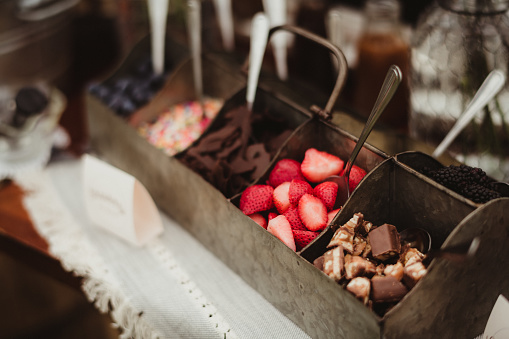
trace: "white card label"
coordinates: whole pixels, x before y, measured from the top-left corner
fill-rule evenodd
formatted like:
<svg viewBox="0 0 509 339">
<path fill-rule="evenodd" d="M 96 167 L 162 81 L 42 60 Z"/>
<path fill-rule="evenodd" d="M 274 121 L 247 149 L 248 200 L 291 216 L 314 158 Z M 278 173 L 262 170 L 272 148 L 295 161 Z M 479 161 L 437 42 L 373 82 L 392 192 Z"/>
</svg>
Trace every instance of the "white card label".
<svg viewBox="0 0 509 339">
<path fill-rule="evenodd" d="M 162 233 L 163 227 L 159 212 L 153 200 L 145 188 L 139 181 L 129 174 L 98 159 L 89 155 L 83 155 L 83 178 L 85 201 L 87 212 L 92 222 L 96 225 L 112 233 L 134 245 L 141 246 L 145 244 L 151 239 Z"/>
<path fill-rule="evenodd" d="M 499 295 L 499 296 L 493 308 L 487 323 L 482 339 L 509 339 L 509 302 L 503 295 Z"/>
</svg>

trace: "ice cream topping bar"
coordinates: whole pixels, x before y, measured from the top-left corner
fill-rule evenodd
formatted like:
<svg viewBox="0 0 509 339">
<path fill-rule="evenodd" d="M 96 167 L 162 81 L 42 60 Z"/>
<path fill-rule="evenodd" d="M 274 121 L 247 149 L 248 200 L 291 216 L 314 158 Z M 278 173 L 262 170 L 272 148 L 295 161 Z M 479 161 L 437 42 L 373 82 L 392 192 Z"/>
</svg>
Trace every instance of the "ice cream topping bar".
<svg viewBox="0 0 509 339">
<path fill-rule="evenodd" d="M 314 260 L 314 264 L 328 276 L 343 286 L 357 298 L 381 316 L 404 297 L 427 272 L 427 268 L 423 263 L 424 255 L 416 249 L 405 245 L 401 245 L 399 233 L 395 226 L 387 223 L 377 227 L 365 219 L 363 213 L 355 213 L 347 223 L 337 229 L 327 246 L 328 250 L 321 256 Z"/>
</svg>

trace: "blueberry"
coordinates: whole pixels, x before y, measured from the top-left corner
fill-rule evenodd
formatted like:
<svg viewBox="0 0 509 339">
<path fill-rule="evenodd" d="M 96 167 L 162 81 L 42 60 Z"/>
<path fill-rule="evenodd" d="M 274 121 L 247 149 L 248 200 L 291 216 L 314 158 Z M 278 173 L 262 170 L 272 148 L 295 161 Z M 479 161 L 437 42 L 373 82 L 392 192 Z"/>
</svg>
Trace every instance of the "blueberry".
<svg viewBox="0 0 509 339">
<path fill-rule="evenodd" d="M 127 78 L 121 78 L 116 81 L 114 85 L 114 89 L 124 92 L 128 92 L 133 85 L 134 80 L 130 77 L 125 77 Z"/>
<path fill-rule="evenodd" d="M 153 91 L 152 91 L 148 88 L 144 86 L 140 87 L 139 87 L 132 91 L 131 96 L 133 100 L 139 107 L 145 104 L 153 97 L 154 93 Z"/>
<path fill-rule="evenodd" d="M 156 91 L 162 88 L 163 85 L 165 80 L 165 75 L 163 74 L 158 75 L 152 74 L 149 79 L 150 87 L 152 89 Z"/>
<path fill-rule="evenodd" d="M 108 98 L 111 94 L 111 90 L 107 87 L 103 85 L 99 84 L 94 84 L 90 86 L 89 87 L 89 92 L 91 93 L 103 101 L 107 101 Z"/>
<path fill-rule="evenodd" d="M 136 106 L 129 98 L 123 98 L 123 100 L 121 100 L 120 106 L 118 110 L 118 113 L 122 116 L 128 116 L 135 111 L 137 107 Z"/>
<path fill-rule="evenodd" d="M 150 75 L 153 71 L 152 62 L 150 57 L 145 57 L 137 66 L 135 69 L 134 73 L 142 77 L 146 77 Z"/>
</svg>

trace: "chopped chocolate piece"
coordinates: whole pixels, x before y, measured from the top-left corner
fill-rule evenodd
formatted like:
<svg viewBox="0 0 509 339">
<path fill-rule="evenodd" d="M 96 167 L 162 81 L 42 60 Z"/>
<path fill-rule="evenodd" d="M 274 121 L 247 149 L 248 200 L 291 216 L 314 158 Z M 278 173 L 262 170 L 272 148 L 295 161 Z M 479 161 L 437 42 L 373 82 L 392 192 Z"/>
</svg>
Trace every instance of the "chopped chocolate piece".
<svg viewBox="0 0 509 339">
<path fill-rule="evenodd" d="M 408 265 L 404 267 L 404 281 L 406 285 L 410 288 L 413 288 L 418 281 L 427 273 L 427 269 L 426 268 L 422 262 L 415 262 L 414 264 Z"/>
<path fill-rule="evenodd" d="M 342 247 L 338 246 L 331 250 L 327 251 L 324 255 L 323 269 L 324 273 L 328 275 L 328 276 L 336 281 L 340 281 L 344 273 L 344 255 Z"/>
<path fill-rule="evenodd" d="M 327 247 L 329 248 L 340 245 L 344 248 L 343 249 L 351 253 L 353 252 L 353 244 L 354 232 L 349 228 L 345 226 L 341 226 L 341 227 L 337 229 Z"/>
<path fill-rule="evenodd" d="M 353 279 L 347 284 L 346 289 L 353 294 L 366 305 L 367 304 L 369 300 L 370 290 L 371 284 L 369 279 L 365 277 L 357 277 Z"/>
<path fill-rule="evenodd" d="M 376 275 L 380 275 L 380 276 L 384 275 L 385 265 L 382 263 L 380 263 L 380 264 L 376 266 Z"/>
<path fill-rule="evenodd" d="M 374 227 L 372 223 L 368 221 L 363 221 L 363 222 L 360 228 L 359 227 L 359 232 L 363 235 L 367 235 Z"/>
<path fill-rule="evenodd" d="M 402 262 L 405 267 L 421 261 L 423 260 L 424 256 L 420 251 L 415 248 L 409 247 L 405 248 L 405 249 L 400 257 L 401 262 Z"/>
<path fill-rule="evenodd" d="M 323 271 L 324 261 L 324 255 L 321 256 L 317 258 L 313 261 L 313 265 L 320 270 Z"/>
<path fill-rule="evenodd" d="M 364 250 L 362 254 L 362 257 L 366 258 L 371 255 L 371 246 L 368 241 L 367 243 L 366 241 L 366 248 L 365 246 Z"/>
<path fill-rule="evenodd" d="M 383 261 L 394 256 L 399 254 L 401 249 L 400 238 L 399 234 L 395 226 L 390 224 L 384 224 L 369 232 L 368 236 L 368 240 L 371 246 L 372 256 L 377 259 Z"/>
<path fill-rule="evenodd" d="M 371 295 L 373 302 L 378 303 L 385 303 L 396 302 L 400 300 L 405 296 L 408 291 L 407 287 L 395 278 L 391 276 L 374 276 L 371 280 Z"/>
<path fill-rule="evenodd" d="M 353 250 L 352 254 L 354 255 L 358 255 L 359 256 L 363 254 L 365 249 L 366 249 L 367 244 L 366 239 L 360 236 L 355 236 L 353 240 Z"/>
<path fill-rule="evenodd" d="M 404 268 L 402 263 L 401 262 L 397 262 L 396 264 L 386 266 L 383 273 L 387 276 L 391 276 L 395 277 L 398 281 L 401 281 L 403 277 L 404 273 Z"/>
<path fill-rule="evenodd" d="M 373 276 L 376 272 L 376 266 L 371 262 L 359 256 L 346 255 L 344 259 L 345 263 L 345 270 L 346 276 L 345 274 L 346 279 L 352 279 L 356 277 L 363 276 L 369 276 L 367 277 Z"/>
<path fill-rule="evenodd" d="M 353 217 L 345 224 L 342 226 L 349 228 L 351 231 L 355 233 L 363 223 L 364 217 L 362 213 L 355 213 Z"/>
</svg>

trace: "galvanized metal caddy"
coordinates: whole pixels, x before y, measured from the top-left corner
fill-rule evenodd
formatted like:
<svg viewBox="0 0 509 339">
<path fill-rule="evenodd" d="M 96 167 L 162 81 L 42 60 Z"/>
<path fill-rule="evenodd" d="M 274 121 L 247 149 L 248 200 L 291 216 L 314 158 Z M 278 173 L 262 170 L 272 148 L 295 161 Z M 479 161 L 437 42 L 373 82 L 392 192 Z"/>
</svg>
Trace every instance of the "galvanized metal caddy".
<svg viewBox="0 0 509 339">
<path fill-rule="evenodd" d="M 313 338 L 425 338 L 436 337 L 445 338 L 474 337 L 482 332 L 498 293 L 509 295 L 509 205 L 509 198 L 499 199 L 484 205 L 477 205 L 426 178 L 410 166 L 426 161 L 415 156 L 409 166 L 408 156 L 403 154 L 392 157 L 366 143 L 356 163 L 370 172 L 364 179 L 330 225 L 318 238 L 299 253 L 295 253 L 241 212 L 236 206 L 239 196 L 227 197 L 197 174 L 185 166 L 175 157 L 169 157 L 140 137 L 134 129 L 90 94 L 87 100 L 92 149 L 107 161 L 138 178 L 146 187 L 160 208 L 187 230 L 278 309 Z M 381 319 L 310 263 L 322 254 L 335 229 L 346 222 L 356 212 L 361 212 L 373 223 L 393 223 L 401 229 L 416 226 L 429 230 L 436 246 L 448 247 L 479 235 L 481 244 L 475 258 L 470 262 L 460 265 L 442 260 L 432 261 L 428 273 L 402 301 Z M 268 89 L 262 78 L 257 95 L 256 108 L 289 112 L 289 121 L 294 123 L 295 130 L 282 146 L 263 175 L 254 182 L 264 182 L 276 161 L 282 158 L 302 159 L 305 149 L 315 147 L 347 159 L 357 139 L 347 132 L 319 118 L 311 107 L 313 99 L 293 92 L 283 85 L 271 82 Z M 204 90 L 206 95 L 228 99 L 225 107 L 231 102 L 240 103 L 245 85 L 240 66 L 219 58 L 204 56 Z M 177 81 L 182 86 L 192 86 L 189 61 L 184 61 L 168 82 Z M 174 99 L 163 94 L 167 88 L 151 103 L 152 107 L 168 105 Z M 122 74 L 120 69 L 112 78 Z M 136 61 L 128 58 L 125 64 Z"/>
</svg>

